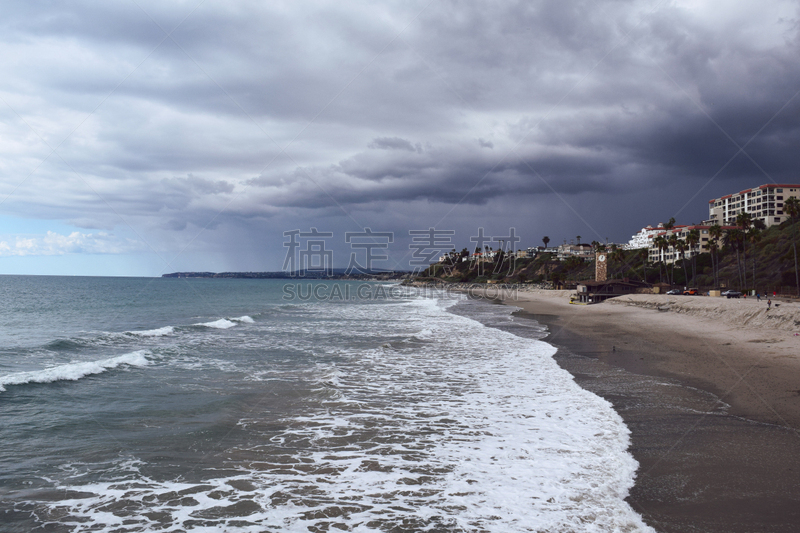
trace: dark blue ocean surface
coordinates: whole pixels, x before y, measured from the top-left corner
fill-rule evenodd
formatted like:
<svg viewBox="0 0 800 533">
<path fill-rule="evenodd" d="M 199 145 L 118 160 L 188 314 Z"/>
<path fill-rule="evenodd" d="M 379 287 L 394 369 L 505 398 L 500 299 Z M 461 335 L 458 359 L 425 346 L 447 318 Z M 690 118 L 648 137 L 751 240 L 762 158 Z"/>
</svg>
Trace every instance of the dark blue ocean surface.
<svg viewBox="0 0 800 533">
<path fill-rule="evenodd" d="M 552 360 L 552 346 L 483 324 L 529 327 L 526 337 L 537 337 L 536 323 L 514 324 L 509 308 L 449 295 L 421 295 L 395 285 L 313 281 L 289 286 L 284 280 L 106 278 L 4 276 L 0 284 L 0 531 L 484 531 L 576 530 L 588 523 L 599 529 L 641 530 L 646 528 L 623 500 L 637 465 L 627 453 L 627 429 L 605 401 L 581 389 Z"/>
</svg>

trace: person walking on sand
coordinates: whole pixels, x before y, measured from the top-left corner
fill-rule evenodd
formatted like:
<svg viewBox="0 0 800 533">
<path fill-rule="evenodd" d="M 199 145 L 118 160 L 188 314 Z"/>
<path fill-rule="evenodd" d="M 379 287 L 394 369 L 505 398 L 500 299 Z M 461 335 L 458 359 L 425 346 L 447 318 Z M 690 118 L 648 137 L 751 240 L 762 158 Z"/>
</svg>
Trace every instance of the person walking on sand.
<svg viewBox="0 0 800 533">
<path fill-rule="evenodd" d="M 768 310 L 770 310 L 771 306 L 771 299 L 768 299 L 768 303 L 767 301 L 768 306 Z"/>
<path fill-rule="evenodd" d="M 756 293 L 757 301 L 760 302 L 760 293 Z"/>
</svg>

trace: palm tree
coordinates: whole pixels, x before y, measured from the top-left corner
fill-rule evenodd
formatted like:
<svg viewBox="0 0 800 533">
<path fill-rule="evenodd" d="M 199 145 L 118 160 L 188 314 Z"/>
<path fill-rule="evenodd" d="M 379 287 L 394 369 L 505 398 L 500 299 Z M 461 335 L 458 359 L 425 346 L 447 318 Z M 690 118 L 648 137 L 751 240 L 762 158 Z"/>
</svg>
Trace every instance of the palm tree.
<svg viewBox="0 0 800 533">
<path fill-rule="evenodd" d="M 744 269 L 743 274 L 744 286 L 745 290 L 747 288 L 746 273 L 746 244 L 749 230 L 752 223 L 752 216 L 746 212 L 741 212 L 736 217 L 736 225 L 742 229 L 742 246 Z"/>
<path fill-rule="evenodd" d="M 722 227 L 717 223 L 716 223 L 709 228 L 709 235 L 711 239 L 715 244 L 714 249 L 714 255 L 712 255 L 712 268 L 713 270 L 714 260 L 716 258 L 716 270 L 714 270 L 716 287 L 719 287 L 718 271 L 719 263 L 718 256 L 719 244 L 718 246 L 719 241 L 722 237 L 723 233 Z"/>
<path fill-rule="evenodd" d="M 674 285 L 674 272 L 676 263 L 677 255 L 677 246 L 679 241 L 676 234 L 672 234 L 668 239 L 668 243 L 670 248 L 672 248 L 673 255 L 672 268 L 672 279 L 671 284 Z"/>
<path fill-rule="evenodd" d="M 620 263 L 625 260 L 625 254 L 620 247 L 615 244 L 616 243 L 611 243 L 608 248 L 608 265 L 610 269 L 612 261 L 615 263 Z M 618 267 L 614 269 L 614 274 L 615 279 L 624 265 L 614 265 Z"/>
<path fill-rule="evenodd" d="M 669 246 L 664 236 L 658 235 L 654 240 L 654 245 L 659 251 L 659 273 L 660 281 L 663 282 L 663 278 L 661 270 L 662 264 L 664 263 L 663 258 L 663 253 Z"/>
<path fill-rule="evenodd" d="M 625 258 L 625 254 L 623 250 L 615 244 L 612 244 L 610 247 L 609 259 L 614 261 L 616 263 L 622 263 Z M 615 277 L 620 273 L 618 272 Z M 624 268 L 624 264 L 621 266 Z"/>
<path fill-rule="evenodd" d="M 637 253 L 639 257 L 642 261 L 643 269 L 642 274 L 642 281 L 647 282 L 647 264 L 648 260 L 649 252 L 647 248 L 641 248 Z"/>
<path fill-rule="evenodd" d="M 755 246 L 755 244 L 761 240 L 762 236 L 762 231 L 758 228 L 752 227 L 747 238 L 751 244 L 751 245 Z M 753 287 L 757 292 L 756 275 L 756 256 L 755 251 L 752 255 L 753 267 Z"/>
<path fill-rule="evenodd" d="M 576 236 L 577 244 L 580 245 L 581 237 L 582 236 L 578 235 Z"/>
<path fill-rule="evenodd" d="M 796 244 L 797 238 L 797 229 L 796 220 L 800 215 L 800 200 L 796 197 L 789 197 L 784 203 L 783 209 L 789 216 L 795 228 L 795 238 L 792 244 L 794 256 L 797 295 L 800 296 L 800 276 L 798 273 L 798 268 Z"/>
<path fill-rule="evenodd" d="M 796 197 L 789 197 L 784 203 L 783 209 L 785 213 L 789 215 L 793 223 L 800 215 L 800 200 Z"/>
<path fill-rule="evenodd" d="M 686 243 L 688 246 L 691 254 L 692 266 L 692 285 L 695 285 L 696 271 L 696 256 L 698 251 L 697 247 L 700 241 L 700 233 L 698 229 L 693 229 L 688 232 L 686 239 Z"/>
<path fill-rule="evenodd" d="M 722 236 L 723 232 L 722 227 L 717 223 L 716 223 L 709 228 L 709 235 L 711 238 L 719 240 Z"/>
<path fill-rule="evenodd" d="M 714 280 L 714 286 L 719 287 L 717 268 L 718 266 L 715 262 L 715 256 L 717 252 L 718 248 L 718 242 L 716 238 L 711 238 L 708 243 L 708 246 L 711 257 L 712 263 L 712 272 Z"/>
<path fill-rule="evenodd" d="M 686 274 L 685 261 L 685 252 L 687 248 L 686 243 L 682 240 L 677 240 L 675 247 L 678 253 L 681 257 L 683 271 L 685 283 L 688 278 Z M 674 272 L 674 266 L 672 271 Z M 673 277 L 674 279 L 674 273 Z"/>
<path fill-rule="evenodd" d="M 734 248 L 736 252 L 737 266 L 737 273 L 740 289 L 742 288 L 741 269 L 741 265 L 739 255 L 739 249 L 742 238 L 742 231 L 738 229 L 727 230 L 723 240 L 725 246 Z"/>
</svg>

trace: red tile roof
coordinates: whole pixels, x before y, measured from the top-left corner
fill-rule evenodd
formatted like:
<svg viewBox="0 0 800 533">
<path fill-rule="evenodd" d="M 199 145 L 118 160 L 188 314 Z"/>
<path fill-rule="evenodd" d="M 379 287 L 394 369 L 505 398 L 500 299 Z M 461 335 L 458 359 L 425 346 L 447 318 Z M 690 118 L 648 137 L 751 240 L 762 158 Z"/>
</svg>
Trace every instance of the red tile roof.
<svg viewBox="0 0 800 533">
<path fill-rule="evenodd" d="M 800 184 L 766 184 L 758 187 L 758 189 L 773 188 L 799 188 Z"/>
</svg>

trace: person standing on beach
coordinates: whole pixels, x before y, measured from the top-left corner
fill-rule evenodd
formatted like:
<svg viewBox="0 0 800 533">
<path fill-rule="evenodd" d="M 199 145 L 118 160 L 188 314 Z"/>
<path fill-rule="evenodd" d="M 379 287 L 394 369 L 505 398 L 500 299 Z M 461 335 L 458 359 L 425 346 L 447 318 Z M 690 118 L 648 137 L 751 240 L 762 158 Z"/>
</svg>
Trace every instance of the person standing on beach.
<svg viewBox="0 0 800 533">
<path fill-rule="evenodd" d="M 756 293 L 757 301 L 760 302 L 760 293 Z"/>
<path fill-rule="evenodd" d="M 768 307 L 768 311 L 771 307 L 771 299 L 768 299 L 768 303 L 767 301 Z"/>
</svg>

